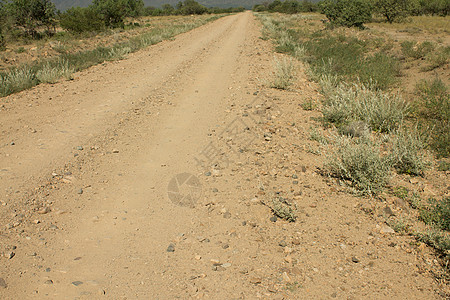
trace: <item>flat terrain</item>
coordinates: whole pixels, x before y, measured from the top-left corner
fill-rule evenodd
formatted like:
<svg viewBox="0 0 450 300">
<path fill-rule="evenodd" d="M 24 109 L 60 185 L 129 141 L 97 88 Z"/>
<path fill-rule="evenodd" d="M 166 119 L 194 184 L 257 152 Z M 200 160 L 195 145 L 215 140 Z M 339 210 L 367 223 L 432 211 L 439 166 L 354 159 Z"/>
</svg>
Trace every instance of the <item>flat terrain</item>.
<svg viewBox="0 0 450 300">
<path fill-rule="evenodd" d="M 287 92 L 266 87 L 273 76 L 273 46 L 260 38 L 261 25 L 250 12 L 223 18 L 131 55 L 126 60 L 105 63 L 74 75 L 74 80 L 36 87 L 0 100 L 0 299 L 170 299 L 174 298 L 227 299 L 371 298 L 376 299 L 437 299 L 440 288 L 426 267 L 437 263 L 427 247 L 414 248 L 412 238 L 397 235 L 379 219 L 365 213 L 366 200 L 350 196 L 340 187 L 318 173 L 322 158 L 309 151 L 314 144 L 308 139 L 312 118 L 321 115 L 316 111 L 304 111 L 300 105 L 304 100 L 320 96 L 313 83 L 308 82 L 300 65 L 295 88 Z M 269 206 L 275 197 L 288 198 L 298 210 L 296 223 L 274 218 Z M 187 183 L 183 184 L 184 173 L 191 174 Z M 383 204 L 374 204 L 373 209 L 383 208 Z"/>
</svg>

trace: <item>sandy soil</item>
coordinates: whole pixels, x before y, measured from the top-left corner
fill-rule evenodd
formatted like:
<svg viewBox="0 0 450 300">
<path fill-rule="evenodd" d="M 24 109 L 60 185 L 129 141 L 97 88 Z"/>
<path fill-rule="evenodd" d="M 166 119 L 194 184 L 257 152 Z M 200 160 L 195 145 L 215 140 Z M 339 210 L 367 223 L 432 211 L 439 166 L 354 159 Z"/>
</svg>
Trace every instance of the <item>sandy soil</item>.
<svg viewBox="0 0 450 300">
<path fill-rule="evenodd" d="M 426 247 L 419 249 L 411 246 L 412 238 L 392 234 L 380 218 L 365 212 L 382 206 L 382 202 L 367 208 L 366 200 L 350 196 L 332 181 L 317 174 L 323 159 L 310 151 L 317 144 L 308 140 L 309 129 L 320 112 L 302 110 L 300 104 L 307 99 L 318 99 L 319 92 L 300 70 L 297 86 L 290 91 L 272 90 L 265 85 L 273 76 L 273 52 L 270 43 L 260 39 L 260 25 L 250 12 L 226 17 L 132 55 L 126 60 L 100 65 L 75 75 L 74 80 L 38 87 L 0 100 L 0 261 L 0 299 L 168 299 L 175 298 L 228 299 L 233 298 L 297 299 L 301 298 L 388 299 L 394 298 L 425 299 L 439 298 L 439 287 L 427 269 L 427 265 L 436 264 Z M 296 223 L 273 218 L 271 202 L 276 196 L 288 199 L 298 210 Z"/>
</svg>

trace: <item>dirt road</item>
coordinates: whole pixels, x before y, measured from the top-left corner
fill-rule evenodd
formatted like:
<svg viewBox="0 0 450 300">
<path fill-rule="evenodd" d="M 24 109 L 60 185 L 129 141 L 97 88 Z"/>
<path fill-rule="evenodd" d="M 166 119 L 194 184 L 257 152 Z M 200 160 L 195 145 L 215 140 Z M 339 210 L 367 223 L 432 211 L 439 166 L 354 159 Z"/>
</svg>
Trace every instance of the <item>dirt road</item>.
<svg viewBox="0 0 450 300">
<path fill-rule="evenodd" d="M 273 55 L 270 43 L 260 39 L 260 26 L 250 12 L 226 17 L 130 56 L 126 60 L 97 66 L 76 75 L 73 81 L 41 86 L 0 100 L 0 200 L 1 240 L 0 298 L 5 299 L 143 299 L 202 298 L 206 299 L 253 298 L 407 298 L 416 299 L 437 298 L 436 285 L 430 275 L 423 271 L 419 256 L 409 246 L 410 239 L 384 231 L 383 225 L 360 210 L 361 200 L 350 196 L 316 173 L 321 158 L 307 150 L 311 143 L 307 139 L 310 119 L 319 112 L 304 112 L 298 104 L 306 97 L 318 97 L 318 93 L 300 71 L 296 89 L 289 91 L 272 90 L 265 85 L 273 77 Z M 295 200 L 299 213 L 297 221 L 292 223 L 273 218 L 267 200 L 280 196 Z"/>
</svg>

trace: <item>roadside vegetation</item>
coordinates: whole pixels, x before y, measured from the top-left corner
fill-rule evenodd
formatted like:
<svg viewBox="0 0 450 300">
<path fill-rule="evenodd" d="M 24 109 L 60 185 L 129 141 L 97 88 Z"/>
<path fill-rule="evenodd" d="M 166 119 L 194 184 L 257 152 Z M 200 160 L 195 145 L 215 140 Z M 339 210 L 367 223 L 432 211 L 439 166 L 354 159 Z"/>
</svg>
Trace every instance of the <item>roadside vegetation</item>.
<svg viewBox="0 0 450 300">
<path fill-rule="evenodd" d="M 392 189 L 392 177 L 410 179 L 426 177 L 428 172 L 448 172 L 450 120 L 448 81 L 449 46 L 441 37 L 421 38 L 420 42 L 409 37 L 425 32 L 448 34 L 448 16 L 449 8 L 445 1 L 381 0 L 369 2 L 364 0 L 325 0 L 318 3 L 317 8 L 322 14 L 312 13 L 287 14 L 273 13 L 257 13 L 263 25 L 262 38 L 271 40 L 276 51 L 303 63 L 311 80 L 319 84 L 323 96 L 321 107 L 316 107 L 322 112 L 321 125 L 328 129 L 329 136 L 322 136 L 314 130 L 314 139 L 325 146 L 326 151 L 310 151 L 319 154 L 323 154 L 325 159 L 323 174 L 346 184 L 349 191 L 367 197 L 383 198 L 386 193 L 396 193 Z M 445 196 L 422 199 L 415 193 L 408 191 L 403 197 L 412 206 L 408 221 L 387 219 L 388 223 L 397 231 L 412 235 L 419 241 L 434 247 L 442 258 L 443 265 L 447 270 L 444 276 L 448 281 L 450 260 L 449 197 Z M 395 39 L 384 32 L 407 32 L 407 38 Z M 295 69 L 289 74 L 295 74 L 296 62 L 284 59 L 292 65 L 283 69 Z M 307 110 L 316 109 L 311 102 L 301 104 Z M 431 22 L 434 26 L 424 25 L 421 29 L 419 20 L 428 20 L 424 24 Z M 272 87 L 288 89 L 290 85 L 280 86 L 273 83 Z M 275 81 L 285 78 L 275 71 Z M 403 30 L 418 27 L 416 32 Z M 255 6 L 255 11 L 261 11 L 260 6 Z M 290 79 L 291 84 L 296 81 L 295 77 Z M 281 10 L 266 9 L 275 12 Z"/>
<path fill-rule="evenodd" d="M 123 59 L 129 54 L 187 31 L 223 16 L 225 13 L 242 11 L 244 8 L 216 9 L 209 9 L 192 0 L 186 0 L 178 4 L 176 8 L 166 5 L 161 9 L 145 7 L 142 0 L 94 0 L 90 6 L 85 8 L 75 7 L 63 12 L 56 11 L 54 4 L 48 0 L 14 0 L 0 1 L 0 97 L 9 95 L 42 83 L 54 83 L 61 79 L 71 79 L 73 73 L 103 62 Z M 49 45 L 40 59 L 35 59 L 36 49 L 44 49 Z M 97 38 L 101 41 L 88 47 L 82 43 Z M 29 57 L 24 61 L 15 62 L 16 56 Z M 118 40 L 118 35 L 127 37 Z M 160 18 L 161 15 L 174 17 Z M 126 32 L 133 32 L 126 36 Z"/>
</svg>

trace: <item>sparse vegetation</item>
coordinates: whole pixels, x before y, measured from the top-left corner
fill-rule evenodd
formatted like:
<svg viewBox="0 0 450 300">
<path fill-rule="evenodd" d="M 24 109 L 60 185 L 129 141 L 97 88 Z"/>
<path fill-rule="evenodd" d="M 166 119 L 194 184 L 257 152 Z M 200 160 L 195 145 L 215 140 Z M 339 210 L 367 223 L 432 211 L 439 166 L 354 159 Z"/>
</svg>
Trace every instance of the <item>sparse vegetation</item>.
<svg viewBox="0 0 450 300">
<path fill-rule="evenodd" d="M 319 155 L 324 151 L 326 156 L 324 174 L 337 178 L 351 186 L 359 194 L 380 196 L 388 183 L 395 182 L 390 180 L 392 171 L 403 176 L 426 176 L 427 170 L 433 166 L 432 156 L 428 149 L 432 149 L 437 157 L 444 157 L 438 164 L 437 170 L 448 171 L 448 157 L 450 153 L 449 124 L 450 115 L 448 86 L 439 78 L 419 81 L 414 91 L 394 91 L 405 78 L 400 77 L 402 72 L 414 65 L 418 73 L 440 68 L 440 72 L 444 72 L 449 59 L 449 48 L 442 41 L 386 40 L 384 36 L 377 37 L 352 29 L 335 28 L 316 22 L 311 25 L 302 16 L 292 17 L 272 15 L 261 16 L 264 27 L 264 37 L 273 39 L 276 51 L 288 54 L 306 63 L 309 77 L 318 82 L 324 98 L 322 108 L 323 120 L 333 138 L 324 136 L 316 129 L 311 129 L 310 138 L 322 144 L 328 143 L 326 149 L 318 150 L 307 144 L 305 151 Z M 417 240 L 435 248 L 441 257 L 444 270 L 448 275 L 448 265 L 450 261 L 450 237 L 449 233 L 450 207 L 450 198 L 422 200 L 421 193 L 426 194 L 425 190 L 419 192 L 410 190 L 405 187 L 397 187 L 391 193 L 410 205 L 413 211 L 405 210 L 403 215 L 389 217 L 386 221 L 397 232 L 414 236 Z M 443 25 L 445 20 L 424 16 L 413 18 L 411 22 L 418 33 L 424 30 L 435 33 L 447 32 Z M 408 28 L 413 26 L 402 23 L 390 25 L 376 23 L 384 27 L 400 28 L 409 34 Z M 391 22 L 396 22 L 406 15 L 399 15 Z M 309 107 L 308 103 L 303 103 L 302 107 Z M 424 19 L 424 26 L 418 23 Z M 416 98 L 410 96 L 415 92 Z"/>
</svg>

